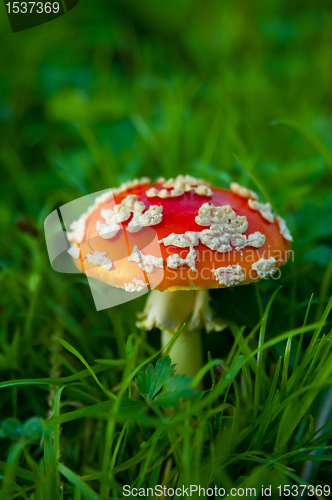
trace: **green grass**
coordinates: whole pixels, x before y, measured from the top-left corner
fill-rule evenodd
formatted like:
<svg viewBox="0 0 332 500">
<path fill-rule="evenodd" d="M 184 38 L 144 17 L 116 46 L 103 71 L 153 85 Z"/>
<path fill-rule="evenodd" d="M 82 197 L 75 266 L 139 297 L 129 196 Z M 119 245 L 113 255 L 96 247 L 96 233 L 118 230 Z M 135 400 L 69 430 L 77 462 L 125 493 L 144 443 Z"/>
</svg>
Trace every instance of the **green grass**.
<svg viewBox="0 0 332 500">
<path fill-rule="evenodd" d="M 271 485 L 277 498 L 277 485 L 331 485 L 332 436 L 331 393 L 332 376 L 331 325 L 332 222 L 331 43 L 332 8 L 329 2 L 298 1 L 178 2 L 97 1 L 93 7 L 83 2 L 60 20 L 12 35 L 5 14 L 0 19 L 2 43 L 0 73 L 1 178 L 0 191 L 1 250 L 0 261 L 0 499 L 66 500 L 122 498 L 124 485 L 137 488 L 164 485 L 170 488 L 198 485 L 204 488 L 257 488 L 257 499 L 263 486 Z M 264 280 L 254 285 L 210 292 L 215 314 L 230 321 L 226 331 L 204 335 L 205 365 L 192 382 L 192 388 L 204 378 L 205 393 L 197 393 L 167 371 L 160 394 L 141 395 L 135 381 L 148 369 L 152 378 L 160 372 L 160 331 L 144 332 L 135 327 L 135 316 L 144 306 L 144 297 L 97 313 L 84 275 L 56 273 L 49 264 L 43 229 L 44 219 L 54 209 L 81 196 L 117 185 L 128 179 L 145 175 L 169 177 L 181 172 L 194 174 L 223 187 L 233 180 L 255 189 L 286 218 L 294 238 L 294 259 L 284 267 L 279 280 Z M 219 380 L 214 379 L 214 366 L 222 362 L 225 368 Z M 177 405 L 180 391 L 185 396 L 182 405 Z"/>
</svg>

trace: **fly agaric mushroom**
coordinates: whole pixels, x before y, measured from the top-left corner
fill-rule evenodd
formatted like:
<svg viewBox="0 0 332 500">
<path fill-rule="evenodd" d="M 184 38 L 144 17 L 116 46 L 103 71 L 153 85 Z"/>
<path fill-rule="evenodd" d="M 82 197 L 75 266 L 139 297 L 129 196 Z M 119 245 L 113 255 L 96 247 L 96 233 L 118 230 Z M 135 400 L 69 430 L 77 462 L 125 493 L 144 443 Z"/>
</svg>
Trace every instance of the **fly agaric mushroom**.
<svg viewBox="0 0 332 500">
<path fill-rule="evenodd" d="M 259 203 L 256 193 L 235 183 L 231 183 L 230 190 L 210 186 L 204 181 L 188 175 L 180 175 L 174 179 L 158 179 L 155 184 L 146 178 L 127 183 L 96 200 L 95 205 L 71 225 L 72 233 L 68 234 L 72 245 L 69 251 L 76 265 L 88 275 L 131 292 L 152 288 L 144 310 L 140 315 L 139 326 L 148 329 L 159 327 L 162 332 L 162 345 L 166 346 L 191 312 L 191 318 L 169 353 L 178 372 L 194 376 L 202 366 L 201 330 L 203 326 L 209 331 L 223 329 L 224 323 L 215 321 L 209 303 L 208 289 L 228 287 L 247 284 L 270 276 L 287 261 L 291 236 L 283 219 L 273 214 L 269 203 Z M 159 242 L 157 255 L 147 253 L 144 231 L 147 227 L 153 227 Z M 114 265 L 122 251 L 126 256 L 121 266 Z M 159 280 L 152 278 L 159 274 Z"/>
</svg>

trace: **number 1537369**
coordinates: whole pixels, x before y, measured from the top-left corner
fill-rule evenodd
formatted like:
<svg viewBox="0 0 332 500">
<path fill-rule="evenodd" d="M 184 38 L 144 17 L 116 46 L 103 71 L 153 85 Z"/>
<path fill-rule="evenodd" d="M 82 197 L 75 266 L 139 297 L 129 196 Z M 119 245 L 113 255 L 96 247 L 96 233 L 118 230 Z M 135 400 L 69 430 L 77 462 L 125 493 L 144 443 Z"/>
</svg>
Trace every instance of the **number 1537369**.
<svg viewBox="0 0 332 500">
<path fill-rule="evenodd" d="M 44 3 L 40 2 L 21 2 L 16 1 L 12 2 L 8 2 L 6 5 L 8 14 L 14 14 L 19 13 L 23 14 L 28 13 L 35 13 L 39 14 L 46 13 L 46 14 L 51 13 L 55 13 L 55 14 L 59 12 L 60 7 L 58 2 L 48 2 Z"/>
</svg>

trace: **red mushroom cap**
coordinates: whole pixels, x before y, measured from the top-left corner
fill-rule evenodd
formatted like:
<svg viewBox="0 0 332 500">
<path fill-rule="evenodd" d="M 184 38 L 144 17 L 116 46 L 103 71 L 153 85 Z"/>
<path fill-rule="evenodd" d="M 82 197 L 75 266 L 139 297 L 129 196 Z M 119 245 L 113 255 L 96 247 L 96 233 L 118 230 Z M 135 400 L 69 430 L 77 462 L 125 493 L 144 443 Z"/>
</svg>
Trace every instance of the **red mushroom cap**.
<svg viewBox="0 0 332 500">
<path fill-rule="evenodd" d="M 233 183 L 230 190 L 210 186 L 203 181 L 190 176 L 179 176 L 166 182 L 162 179 L 155 183 L 150 183 L 148 179 L 143 179 L 110 191 L 110 198 L 104 197 L 78 221 L 72 224 L 73 231 L 69 236 L 72 246 L 69 252 L 73 257 L 76 265 L 86 274 L 116 287 L 124 288 L 129 291 L 139 291 L 148 284 L 158 291 L 219 288 L 249 283 L 271 275 L 277 268 L 286 263 L 289 253 L 289 242 L 291 238 L 284 220 L 272 214 L 271 205 L 259 203 L 254 192 Z"/>
</svg>

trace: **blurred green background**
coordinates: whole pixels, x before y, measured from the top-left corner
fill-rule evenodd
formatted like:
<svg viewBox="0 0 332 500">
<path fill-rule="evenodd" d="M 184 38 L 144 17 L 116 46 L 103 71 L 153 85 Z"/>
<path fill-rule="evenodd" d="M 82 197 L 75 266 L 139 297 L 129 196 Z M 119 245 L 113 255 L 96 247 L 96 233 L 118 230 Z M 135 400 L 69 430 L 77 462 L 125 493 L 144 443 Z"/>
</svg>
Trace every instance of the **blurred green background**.
<svg viewBox="0 0 332 500">
<path fill-rule="evenodd" d="M 2 144 L 1 157 L 4 173 L 1 184 L 1 199 L 7 198 L 10 209 L 41 218 L 41 208 L 52 196 L 59 203 L 89 192 L 117 184 L 124 179 L 142 175 L 170 174 L 189 171 L 203 173 L 211 179 L 228 182 L 228 176 L 219 174 L 222 170 L 237 178 L 244 175 L 234 160 L 234 152 L 251 167 L 269 188 L 281 210 L 296 212 L 308 198 L 318 201 L 325 197 L 332 166 L 331 106 L 332 102 L 331 67 L 332 8 L 329 1 L 269 1 L 202 2 L 189 0 L 165 1 L 98 1 L 91 5 L 83 1 L 71 12 L 56 21 L 12 35 L 4 11 L 1 20 L 2 43 L 1 58 L 1 102 Z M 295 121 L 294 126 L 270 125 L 276 118 Z"/>
<path fill-rule="evenodd" d="M 256 180 L 284 218 L 293 233 L 295 259 L 283 272 L 284 291 L 279 295 L 277 309 L 272 313 L 275 320 L 267 335 L 273 336 L 274 329 L 301 326 L 310 294 L 315 296 L 309 320 L 319 319 L 331 290 L 332 216 L 332 5 L 330 0 L 268 0 L 204 1 L 200 0 L 82 1 L 71 12 L 53 22 L 13 35 L 3 5 L 0 23 L 1 42 L 0 59 L 0 161 L 1 165 L 0 200 L 1 241 L 0 272 L 1 289 L 0 380 L 51 376 L 49 359 L 57 348 L 53 338 L 62 336 L 75 345 L 90 363 L 101 357 L 119 357 L 123 354 L 122 331 L 127 335 L 135 329 L 134 316 L 144 302 L 136 301 L 107 312 L 96 313 L 85 277 L 78 275 L 61 275 L 50 269 L 43 231 L 44 218 L 54 209 L 81 196 L 114 186 L 133 177 L 191 173 L 223 187 L 233 180 L 258 190 Z M 48 411 L 47 388 L 28 387 L 2 389 L 1 418 L 14 417 L 23 421 L 35 415 L 45 417 Z M 83 427 L 72 427 L 63 432 L 63 459 L 77 472 L 88 454 Z M 238 312 L 231 304 L 227 314 L 240 323 L 255 325 L 260 311 L 249 302 L 257 300 L 252 288 L 246 287 L 230 292 L 243 302 L 244 308 Z M 261 284 L 263 306 L 276 282 Z M 217 336 L 208 344 L 213 356 L 220 355 Z M 1 457 L 7 456 L 9 444 L 7 440 L 0 440 Z M 64 360 L 58 374 L 69 375 L 70 369 Z M 225 292 L 218 291 L 213 295 L 215 308 Z M 108 382 L 114 385 L 119 381 L 115 372 Z M 71 359 L 77 370 L 82 368 L 79 362 Z M 226 336 L 226 346 L 230 348 L 231 340 Z"/>
</svg>

